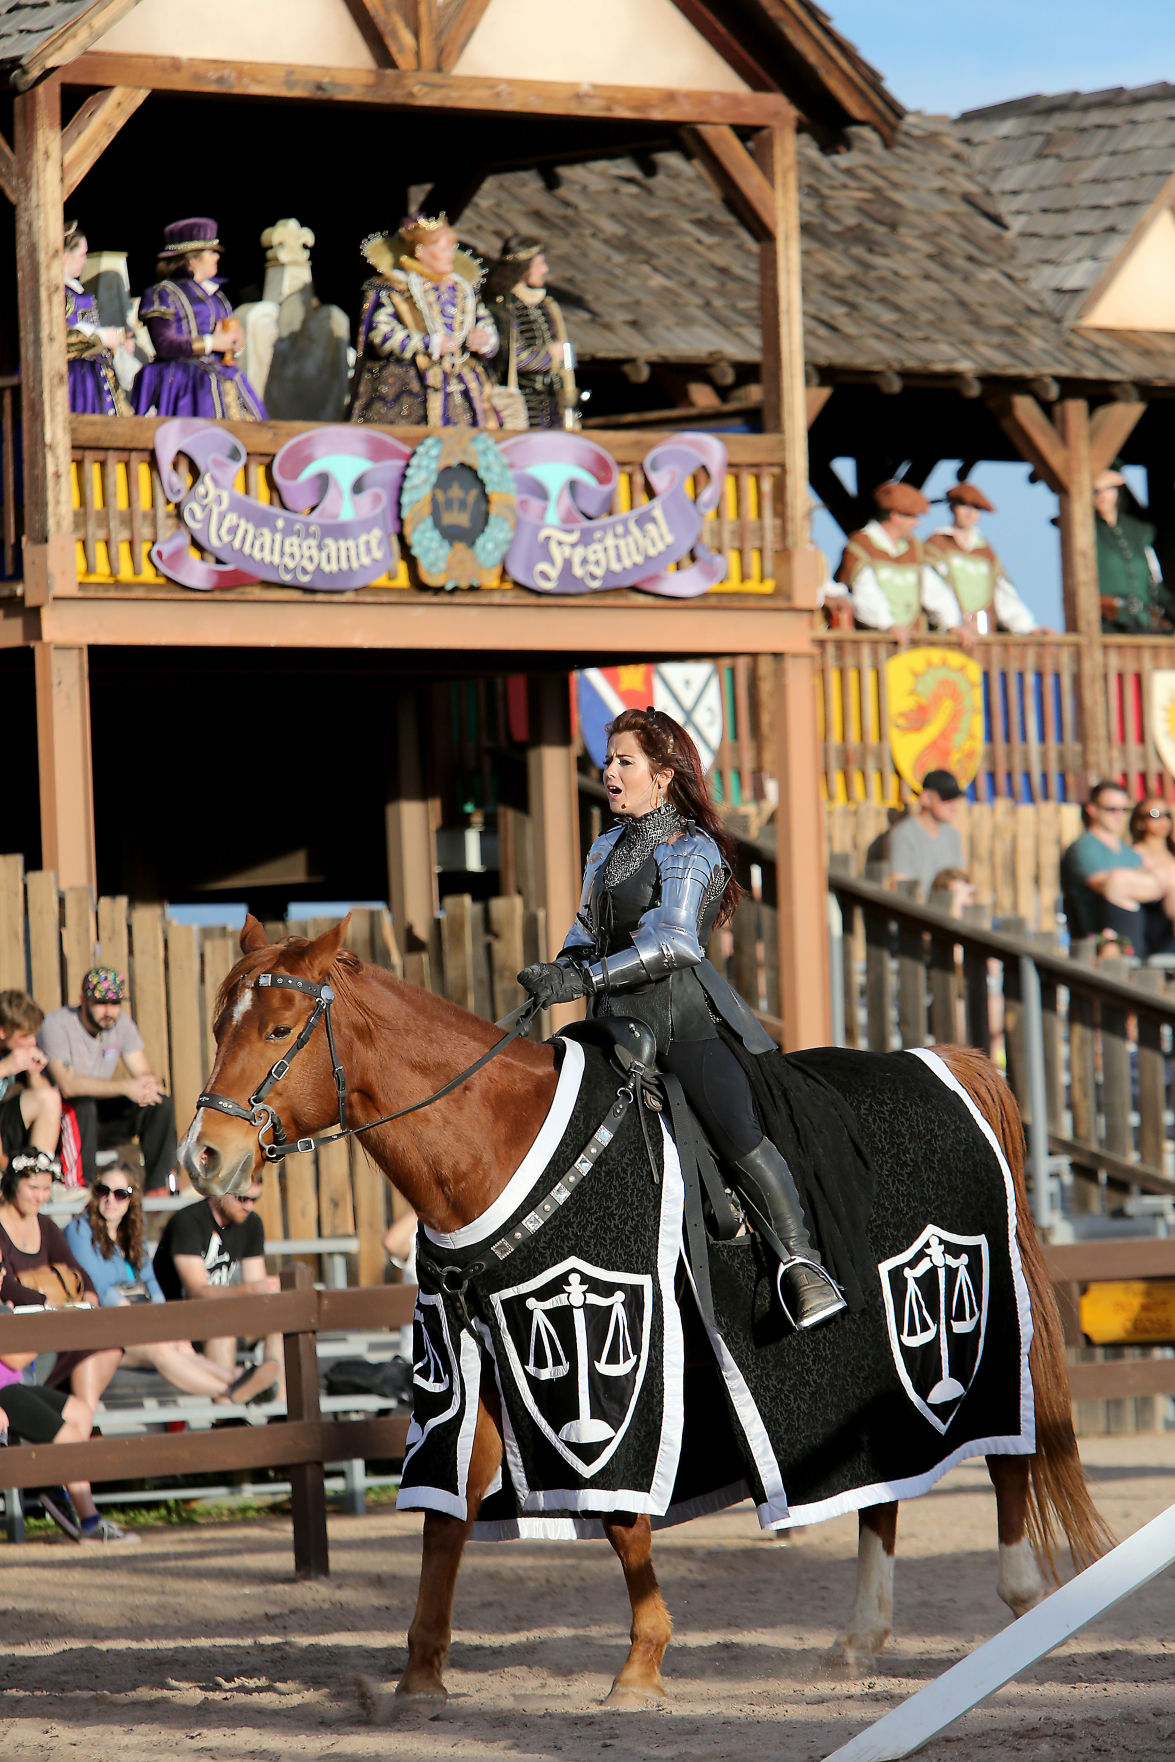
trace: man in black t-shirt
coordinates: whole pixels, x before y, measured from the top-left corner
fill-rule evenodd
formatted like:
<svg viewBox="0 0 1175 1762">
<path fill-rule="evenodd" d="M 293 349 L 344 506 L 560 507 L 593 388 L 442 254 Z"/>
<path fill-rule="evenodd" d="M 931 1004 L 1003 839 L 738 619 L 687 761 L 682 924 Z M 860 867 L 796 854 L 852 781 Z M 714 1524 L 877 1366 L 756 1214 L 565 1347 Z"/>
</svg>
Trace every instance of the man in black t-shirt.
<svg viewBox="0 0 1175 1762">
<path fill-rule="evenodd" d="M 264 1228 L 255 1208 L 262 1190 L 254 1183 L 244 1193 L 199 1201 L 175 1212 L 166 1226 L 152 1262 L 161 1288 L 168 1301 L 184 1298 L 213 1299 L 227 1295 L 274 1293 L 280 1289 L 279 1279 L 266 1273 L 264 1255 Z M 236 1401 L 247 1401 L 263 1394 L 284 1399 L 284 1359 L 281 1335 L 266 1336 L 262 1364 L 248 1368 L 230 1390 Z M 229 1370 L 235 1369 L 239 1342 L 234 1336 L 203 1339 L 202 1350 L 212 1361 Z"/>
</svg>

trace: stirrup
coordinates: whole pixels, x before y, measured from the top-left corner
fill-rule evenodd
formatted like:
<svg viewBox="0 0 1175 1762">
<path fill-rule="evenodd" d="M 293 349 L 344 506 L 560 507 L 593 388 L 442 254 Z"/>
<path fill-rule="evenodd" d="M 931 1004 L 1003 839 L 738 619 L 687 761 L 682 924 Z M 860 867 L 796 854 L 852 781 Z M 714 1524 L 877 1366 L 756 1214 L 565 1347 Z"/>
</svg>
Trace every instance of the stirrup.
<svg viewBox="0 0 1175 1762">
<path fill-rule="evenodd" d="M 785 1316 L 797 1331 L 809 1329 L 829 1319 L 848 1307 L 842 1291 L 823 1265 L 805 1255 L 793 1254 L 778 1263 L 776 1280 L 778 1297 Z M 794 1314 L 784 1294 L 784 1279 L 794 1268 L 813 1276 L 817 1282 L 815 1289 L 810 1280 L 804 1280 L 808 1288 L 793 1296 L 799 1316 Z"/>
</svg>

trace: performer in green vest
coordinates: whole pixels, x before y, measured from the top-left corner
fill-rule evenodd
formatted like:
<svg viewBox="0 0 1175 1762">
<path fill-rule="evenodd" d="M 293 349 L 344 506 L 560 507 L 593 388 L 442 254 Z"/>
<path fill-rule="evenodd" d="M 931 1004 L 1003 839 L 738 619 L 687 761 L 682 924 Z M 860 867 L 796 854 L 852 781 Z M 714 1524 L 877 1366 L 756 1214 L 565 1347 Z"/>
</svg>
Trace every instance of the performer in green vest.
<svg viewBox="0 0 1175 1762">
<path fill-rule="evenodd" d="M 1103 632 L 1110 634 L 1167 634 L 1173 631 L 1172 608 L 1153 547 L 1157 529 L 1122 504 L 1126 481 L 1120 472 L 1110 469 L 1098 474 L 1093 484 L 1099 586 Z"/>
<path fill-rule="evenodd" d="M 848 538 L 835 579 L 849 590 L 856 626 L 890 632 L 904 647 L 923 622 L 924 611 L 938 628 L 952 630 L 969 643 L 971 634 L 964 624 L 956 596 L 941 574 L 927 561 L 913 528 L 930 507 L 926 497 L 913 486 L 896 480 L 880 484 L 874 491 L 875 518 Z"/>
<path fill-rule="evenodd" d="M 1012 585 L 996 553 L 979 529 L 980 512 L 995 513 L 995 506 L 975 485 L 961 481 L 946 492 L 953 524 L 937 529 L 925 543 L 925 556 L 951 586 L 963 614 L 977 634 L 989 634 L 998 626 L 1015 634 L 1028 634 L 1039 629 L 1037 622 Z"/>
</svg>

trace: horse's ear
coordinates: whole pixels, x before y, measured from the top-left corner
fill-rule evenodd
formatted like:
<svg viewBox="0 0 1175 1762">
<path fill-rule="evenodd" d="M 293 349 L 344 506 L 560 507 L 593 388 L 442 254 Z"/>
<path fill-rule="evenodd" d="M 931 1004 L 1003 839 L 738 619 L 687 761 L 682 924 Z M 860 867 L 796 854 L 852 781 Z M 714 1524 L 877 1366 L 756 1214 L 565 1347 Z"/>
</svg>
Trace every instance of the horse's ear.
<svg viewBox="0 0 1175 1762">
<path fill-rule="evenodd" d="M 324 932 L 308 944 L 305 955 L 311 977 L 317 982 L 321 982 L 340 951 L 351 919 L 350 912 L 338 924 Z"/>
<path fill-rule="evenodd" d="M 249 912 L 246 917 L 240 936 L 240 946 L 243 953 L 253 953 L 269 946 L 269 940 L 261 922 Z"/>
</svg>

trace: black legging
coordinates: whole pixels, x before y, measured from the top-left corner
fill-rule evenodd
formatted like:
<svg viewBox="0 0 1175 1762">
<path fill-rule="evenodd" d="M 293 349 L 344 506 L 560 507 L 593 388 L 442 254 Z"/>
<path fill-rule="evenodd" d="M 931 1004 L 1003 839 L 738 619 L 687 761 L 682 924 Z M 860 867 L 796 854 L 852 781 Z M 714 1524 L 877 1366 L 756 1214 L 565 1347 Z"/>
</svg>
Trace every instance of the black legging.
<svg viewBox="0 0 1175 1762">
<path fill-rule="evenodd" d="M 747 1154 L 759 1144 L 765 1133 L 755 1113 L 749 1081 L 735 1056 L 718 1037 L 699 1041 L 673 1041 L 659 1064 L 680 1080 L 686 1097 L 698 1117 L 720 1159 L 730 1161 Z"/>
</svg>

